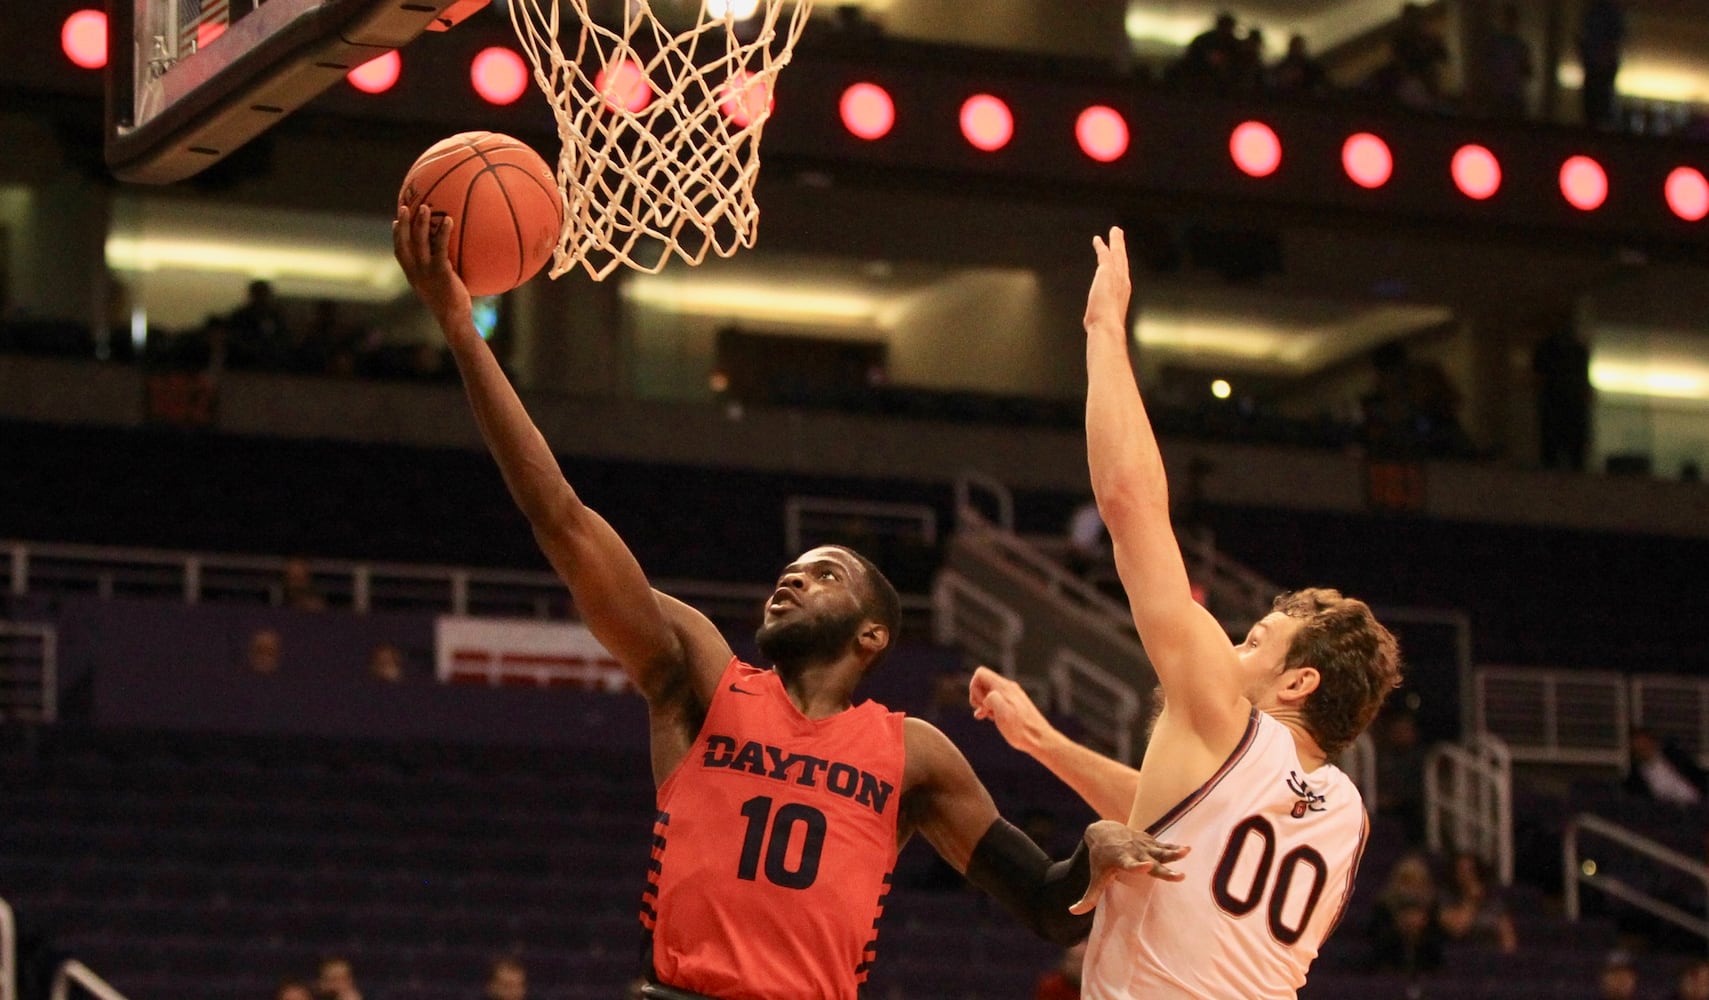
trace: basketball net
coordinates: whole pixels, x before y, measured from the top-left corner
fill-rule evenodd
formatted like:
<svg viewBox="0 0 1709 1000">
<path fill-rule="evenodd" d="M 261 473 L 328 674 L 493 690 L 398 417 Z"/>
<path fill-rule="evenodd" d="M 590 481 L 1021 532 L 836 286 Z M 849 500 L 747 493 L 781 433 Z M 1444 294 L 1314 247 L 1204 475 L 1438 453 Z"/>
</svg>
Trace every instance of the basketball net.
<svg viewBox="0 0 1709 1000">
<path fill-rule="evenodd" d="M 555 279 L 580 264 L 595 280 L 603 280 L 620 265 L 656 274 L 674 255 L 693 267 L 713 253 L 725 258 L 755 242 L 759 212 L 754 198 L 762 130 L 771 113 L 774 85 L 807 21 L 813 0 L 796 0 L 786 20 L 783 0 L 762 0 L 754 17 L 742 21 L 710 11 L 718 0 L 688 0 L 679 16 L 694 23 L 671 29 L 647 0 L 625 0 L 621 27 L 598 24 L 583 0 L 510 0 L 512 24 L 535 69 L 534 78 L 553 108 L 562 145 L 555 173 L 566 202 L 565 220 L 550 274 Z M 570 9 L 577 22 L 573 46 L 567 54 L 559 33 L 561 5 Z"/>
</svg>

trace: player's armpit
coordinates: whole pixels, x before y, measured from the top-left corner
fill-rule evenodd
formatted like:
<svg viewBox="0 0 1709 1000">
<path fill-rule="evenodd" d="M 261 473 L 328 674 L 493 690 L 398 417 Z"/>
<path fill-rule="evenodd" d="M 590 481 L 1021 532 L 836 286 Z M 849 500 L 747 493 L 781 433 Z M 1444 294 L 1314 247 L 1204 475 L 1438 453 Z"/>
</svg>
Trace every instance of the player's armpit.
<svg viewBox="0 0 1709 1000">
<path fill-rule="evenodd" d="M 1034 933 L 1057 944 L 1068 945 L 1085 938 L 1091 929 L 1091 915 L 1070 913 L 1070 907 L 1086 893 L 1090 877 L 1090 853 L 1083 841 L 1068 859 L 1053 864 L 1050 858 L 1020 830 L 1000 817 L 994 820 L 973 851 L 965 873 L 970 881 L 998 901 Z"/>
</svg>

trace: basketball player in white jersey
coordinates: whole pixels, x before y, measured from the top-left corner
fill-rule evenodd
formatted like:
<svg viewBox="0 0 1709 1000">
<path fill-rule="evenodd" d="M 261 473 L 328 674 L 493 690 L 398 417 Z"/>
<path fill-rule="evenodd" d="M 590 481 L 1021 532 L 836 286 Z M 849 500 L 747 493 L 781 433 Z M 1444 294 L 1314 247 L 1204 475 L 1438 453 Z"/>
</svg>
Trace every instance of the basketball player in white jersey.
<svg viewBox="0 0 1709 1000">
<path fill-rule="evenodd" d="M 1033 755 L 1082 795 L 1101 816 L 1191 849 L 1176 866 L 1186 881 L 1161 889 L 1116 869 L 1097 871 L 1076 912 L 1098 906 L 1085 963 L 1082 994 L 1088 1000 L 1264 1000 L 1293 997 L 1350 895 L 1368 827 L 1364 805 L 1352 781 L 1328 761 L 1356 738 L 1400 680 L 1397 644 L 1363 603 L 1322 588 L 1283 595 L 1238 645 L 1193 597 L 1170 521 L 1164 468 L 1131 368 L 1127 347 L 1130 286 L 1123 233 L 1112 228 L 1108 244 L 1095 238 L 1098 265 L 1085 316 L 1089 381 L 1086 420 L 1091 479 L 1136 626 L 1160 682 L 1163 703 L 1138 772 L 1067 740 L 1050 728 L 1016 684 L 982 669 L 969 692 L 977 716 L 994 720 L 1010 743 Z"/>
</svg>

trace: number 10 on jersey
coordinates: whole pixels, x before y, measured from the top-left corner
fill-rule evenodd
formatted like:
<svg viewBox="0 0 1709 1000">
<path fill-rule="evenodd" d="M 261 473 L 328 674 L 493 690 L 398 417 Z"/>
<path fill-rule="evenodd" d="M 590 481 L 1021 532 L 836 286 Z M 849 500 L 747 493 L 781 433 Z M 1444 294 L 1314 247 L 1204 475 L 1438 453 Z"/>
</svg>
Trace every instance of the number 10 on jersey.
<svg viewBox="0 0 1709 1000">
<path fill-rule="evenodd" d="M 811 886 L 817 877 L 826 831 L 826 817 L 820 810 L 798 803 L 787 803 L 773 811 L 773 799 L 767 795 L 750 799 L 743 803 L 741 811 L 747 822 L 737 874 L 740 879 L 756 882 L 763 853 L 765 879 L 781 887 L 800 890 Z M 789 847 L 798 826 L 805 828 L 800 853 L 794 868 L 788 866 Z"/>
</svg>

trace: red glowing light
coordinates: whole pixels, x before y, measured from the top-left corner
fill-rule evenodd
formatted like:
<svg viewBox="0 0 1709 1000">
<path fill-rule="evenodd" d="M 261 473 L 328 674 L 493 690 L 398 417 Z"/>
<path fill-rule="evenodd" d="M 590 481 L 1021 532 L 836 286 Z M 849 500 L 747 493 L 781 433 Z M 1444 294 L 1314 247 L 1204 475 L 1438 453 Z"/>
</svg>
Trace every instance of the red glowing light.
<svg viewBox="0 0 1709 1000">
<path fill-rule="evenodd" d="M 966 100 L 960 110 L 960 124 L 963 135 L 972 146 L 986 152 L 994 152 L 1006 146 L 1012 138 L 1014 130 L 1013 116 L 1007 104 L 997 97 L 987 94 L 978 94 Z"/>
<path fill-rule="evenodd" d="M 769 83 L 765 78 L 740 71 L 723 85 L 720 109 L 733 124 L 740 128 L 746 128 L 773 109 L 773 97 Z"/>
<path fill-rule="evenodd" d="M 870 141 L 879 139 L 888 134 L 894 125 L 895 111 L 893 100 L 884 88 L 870 82 L 862 82 L 851 85 L 843 92 L 839 105 L 841 119 L 846 129 L 856 137 Z"/>
<path fill-rule="evenodd" d="M 1255 178 L 1267 177 L 1278 169 L 1282 158 L 1281 141 L 1270 127 L 1258 121 L 1249 121 L 1240 125 L 1233 131 L 1230 141 L 1230 151 L 1234 161 L 1241 171 Z"/>
<path fill-rule="evenodd" d="M 509 105 L 519 99 L 527 88 L 528 74 L 522 57 L 511 49 L 496 46 L 484 49 L 476 55 L 471 65 L 471 83 L 480 97 L 494 105 Z"/>
<path fill-rule="evenodd" d="M 1701 171 L 1683 166 L 1672 171 L 1667 180 L 1665 190 L 1667 201 L 1672 211 L 1680 218 L 1689 222 L 1697 222 L 1709 215 L 1709 182 Z"/>
<path fill-rule="evenodd" d="M 223 21 L 209 21 L 201 24 L 197 27 L 197 46 L 198 50 L 205 48 L 226 32 L 227 24 Z"/>
<path fill-rule="evenodd" d="M 609 108 L 634 113 L 644 111 L 651 103 L 653 95 L 645 70 L 633 59 L 623 59 L 613 64 L 608 64 L 596 75 L 595 86 Z"/>
<path fill-rule="evenodd" d="M 381 55 L 349 71 L 347 78 L 351 85 L 364 93 L 378 94 L 390 89 L 398 80 L 401 68 L 401 56 L 395 49 Z"/>
<path fill-rule="evenodd" d="M 1475 200 L 1485 200 L 1493 196 L 1499 190 L 1502 180 L 1502 173 L 1499 161 L 1490 150 L 1480 145 L 1468 144 L 1458 149 L 1451 162 L 1451 173 L 1457 187 L 1464 195 Z"/>
<path fill-rule="evenodd" d="M 1388 182 L 1393 173 L 1393 156 L 1387 144 L 1379 137 L 1370 133 L 1358 133 L 1348 138 L 1344 144 L 1342 154 L 1343 165 L 1349 177 L 1358 185 L 1367 189 L 1379 188 Z"/>
<path fill-rule="evenodd" d="M 1574 156 L 1565 161 L 1560 172 L 1560 188 L 1565 199 L 1576 208 L 1582 211 L 1592 211 L 1598 208 L 1605 202 L 1608 192 L 1607 176 L 1599 163 L 1586 156 Z"/>
<path fill-rule="evenodd" d="M 1090 158 L 1101 163 L 1111 163 L 1121 158 L 1127 152 L 1130 141 L 1130 133 L 1127 123 L 1119 112 L 1106 106 L 1091 106 L 1081 112 L 1076 123 L 1076 136 L 1081 149 Z"/>
<path fill-rule="evenodd" d="M 78 67 L 91 70 L 103 68 L 107 62 L 107 19 L 104 11 L 85 9 L 71 14 L 63 24 L 61 35 L 62 51 Z"/>
</svg>

